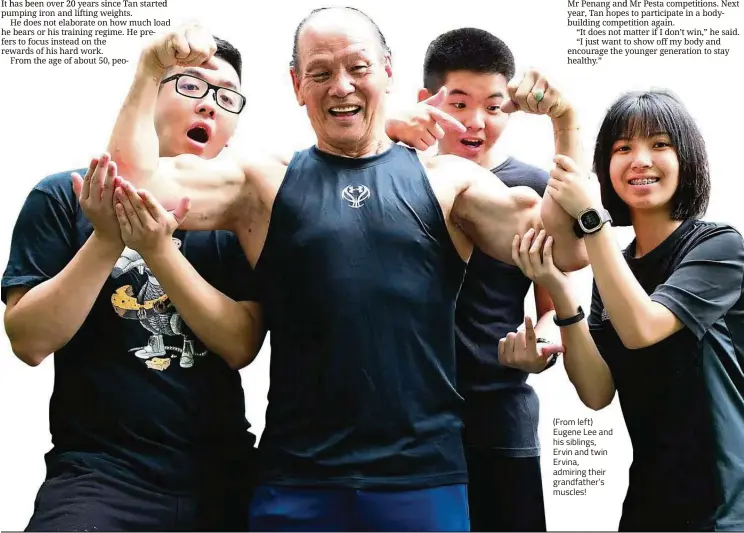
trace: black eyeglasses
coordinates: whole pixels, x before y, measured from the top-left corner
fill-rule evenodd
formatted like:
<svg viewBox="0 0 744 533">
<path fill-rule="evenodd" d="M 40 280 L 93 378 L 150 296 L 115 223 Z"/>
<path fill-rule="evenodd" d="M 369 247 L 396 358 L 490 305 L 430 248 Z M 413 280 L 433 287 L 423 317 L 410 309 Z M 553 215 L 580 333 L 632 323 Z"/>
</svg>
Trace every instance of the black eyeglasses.
<svg viewBox="0 0 744 533">
<path fill-rule="evenodd" d="M 213 90 L 213 96 L 217 105 L 229 112 L 239 114 L 242 110 L 246 102 L 246 98 L 237 91 L 224 87 L 217 86 L 195 76 L 186 74 L 176 74 L 160 81 L 161 85 L 171 81 L 176 80 L 176 89 L 177 93 L 189 98 L 202 99 L 210 90 Z"/>
</svg>

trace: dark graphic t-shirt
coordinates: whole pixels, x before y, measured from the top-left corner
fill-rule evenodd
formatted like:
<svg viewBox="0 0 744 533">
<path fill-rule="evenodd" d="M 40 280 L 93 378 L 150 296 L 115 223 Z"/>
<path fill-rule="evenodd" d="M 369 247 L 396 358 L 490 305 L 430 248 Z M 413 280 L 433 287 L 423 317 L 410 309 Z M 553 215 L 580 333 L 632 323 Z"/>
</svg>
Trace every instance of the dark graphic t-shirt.
<svg viewBox="0 0 744 533">
<path fill-rule="evenodd" d="M 687 220 L 655 249 L 640 258 L 635 258 L 635 241 L 624 251 L 625 259 L 639 282 L 652 300 L 666 306 L 684 324 L 683 329 L 652 346 L 635 350 L 625 348 L 609 319 L 595 283 L 589 322 L 590 330 L 600 352 L 610 368 L 633 447 L 633 461 L 629 474 L 629 484 L 620 526 L 621 530 L 664 530 L 675 531 L 730 530 L 741 531 L 744 525 L 744 301 L 741 296 L 744 277 L 744 241 L 736 230 L 724 225 Z"/>
<path fill-rule="evenodd" d="M 533 388 L 526 383 L 528 373 L 503 366 L 498 363 L 498 341 L 517 328 L 524 320 L 524 300 L 532 283 L 518 267 L 501 262 L 474 248 L 457 303 L 456 319 L 457 375 L 458 389 L 465 398 L 464 423 L 464 438 L 467 445 L 492 450 L 506 457 L 529 457 L 539 455 L 538 425 L 539 415 L 539 401 Z M 545 171 L 508 157 L 504 162 L 492 170 L 508 187 L 527 186 L 543 196 L 549 177 Z"/>
<path fill-rule="evenodd" d="M 54 354 L 55 380 L 50 406 L 50 429 L 54 446 L 46 458 L 48 463 L 76 461 L 174 493 L 192 490 L 220 472 L 240 476 L 247 464 L 255 441 L 245 417 L 244 394 L 239 373 L 230 369 L 220 356 L 209 352 L 184 323 L 157 280 L 138 253 L 127 247 L 118 259 L 85 322 L 71 340 Z M 31 288 L 57 275 L 72 259 L 93 232 L 74 195 L 69 171 L 45 178 L 30 192 L 14 229 L 8 266 L 2 279 L 2 297 L 5 302 L 9 287 Z M 210 284 L 237 301 L 255 299 L 251 270 L 235 236 L 228 232 L 176 232 L 173 238 L 186 258 Z"/>
</svg>

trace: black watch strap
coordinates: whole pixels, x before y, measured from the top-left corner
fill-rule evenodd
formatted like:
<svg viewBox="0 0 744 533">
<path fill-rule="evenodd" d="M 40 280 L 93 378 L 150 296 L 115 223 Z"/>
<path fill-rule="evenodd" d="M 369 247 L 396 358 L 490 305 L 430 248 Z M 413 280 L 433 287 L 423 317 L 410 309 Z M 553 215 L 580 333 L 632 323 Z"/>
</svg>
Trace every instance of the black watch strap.
<svg viewBox="0 0 744 533">
<path fill-rule="evenodd" d="M 567 318 L 561 319 L 558 318 L 557 313 L 553 318 L 555 324 L 560 327 L 565 327 L 579 322 L 585 318 L 584 312 L 581 306 L 579 306 L 576 315 Z"/>
</svg>

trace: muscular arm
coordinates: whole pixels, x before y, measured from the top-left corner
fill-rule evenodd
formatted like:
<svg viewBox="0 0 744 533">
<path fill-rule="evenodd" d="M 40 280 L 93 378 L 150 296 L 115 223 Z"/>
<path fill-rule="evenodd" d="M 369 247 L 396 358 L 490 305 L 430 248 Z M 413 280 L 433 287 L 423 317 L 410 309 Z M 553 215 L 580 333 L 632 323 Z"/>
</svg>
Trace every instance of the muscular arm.
<svg viewBox="0 0 744 533">
<path fill-rule="evenodd" d="M 161 79 L 165 71 L 162 67 L 153 66 L 142 56 L 136 69 L 134 79 L 117 118 L 109 141 L 108 150 L 117 164 L 121 175 L 137 185 L 145 185 L 158 172 L 159 162 L 159 144 L 154 121 L 157 98 Z"/>
<path fill-rule="evenodd" d="M 148 265 L 159 281 L 185 322 L 208 349 L 220 355 L 232 369 L 240 369 L 251 363 L 260 349 L 265 335 L 261 306 L 255 302 L 236 302 L 208 283 L 194 268 L 175 246 L 168 246 L 156 254 L 149 254 L 145 259 Z"/>
<path fill-rule="evenodd" d="M 575 219 L 568 214 L 551 196 L 546 189 L 541 206 L 541 219 L 547 233 L 553 237 L 556 246 L 554 260 L 562 271 L 567 272 L 576 271 L 588 265 L 588 256 L 583 240 L 576 238 L 573 229 Z M 585 166 L 584 157 L 578 124 L 574 111 L 570 109 L 558 118 L 552 119 L 555 147 L 555 153 L 568 156 L 581 167 Z"/>
<path fill-rule="evenodd" d="M 4 317 L 4 325 L 13 350 L 17 357 L 30 366 L 37 366 L 50 354 L 61 348 L 76 334 L 88 315 L 123 248 L 100 240 L 94 232 L 72 260 L 55 276 L 32 288 L 16 286 L 9 289 Z"/>
<path fill-rule="evenodd" d="M 447 179 L 456 183 L 455 198 L 451 212 L 451 218 L 465 233 L 475 245 L 485 253 L 505 263 L 514 264 L 511 252 L 514 235 L 523 235 L 531 228 L 542 229 L 540 196 L 530 187 L 508 187 L 486 169 L 468 160 L 454 156 L 439 156 L 426 161 L 427 165 L 436 182 Z M 555 254 L 556 265 L 563 271 L 570 271 L 576 264 L 575 257 L 565 251 L 565 246 L 574 251 L 576 240 L 575 235 L 571 240 L 563 239 L 562 243 L 555 239 L 554 247 L 562 248 L 563 252 Z"/>
<path fill-rule="evenodd" d="M 154 115 L 159 83 L 164 70 L 150 65 L 142 59 L 138 66 L 133 83 L 117 118 L 109 143 L 109 151 L 118 165 L 120 175 L 132 183 L 135 187 L 145 189 L 153 193 L 167 209 L 174 209 L 182 198 L 187 197 L 191 200 L 191 212 L 183 225 L 184 229 L 232 229 L 236 207 L 240 202 L 245 189 L 245 172 L 236 158 L 227 153 L 211 160 L 207 160 L 188 154 L 170 158 L 159 158 L 159 144 L 154 123 Z"/>
<path fill-rule="evenodd" d="M 510 251 L 512 241 L 515 235 L 522 235 L 532 228 L 541 228 L 541 223 L 539 213 L 540 199 L 532 189 L 525 187 L 506 188 L 499 182 L 488 183 L 485 179 L 467 187 L 456 199 L 453 208 L 454 220 L 472 240 L 473 244 L 485 253 L 503 262 L 513 264 Z"/>
</svg>

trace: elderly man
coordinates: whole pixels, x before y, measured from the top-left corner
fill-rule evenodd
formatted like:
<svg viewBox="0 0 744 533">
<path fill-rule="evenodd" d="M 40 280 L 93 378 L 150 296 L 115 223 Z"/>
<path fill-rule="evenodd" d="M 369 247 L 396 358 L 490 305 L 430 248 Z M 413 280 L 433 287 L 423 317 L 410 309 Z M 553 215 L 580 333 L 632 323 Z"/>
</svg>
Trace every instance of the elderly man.
<svg viewBox="0 0 744 533">
<path fill-rule="evenodd" d="M 171 208 L 188 196 L 193 210 L 181 225 L 190 229 L 228 228 L 236 232 L 261 288 L 260 298 L 272 336 L 271 384 L 265 429 L 261 442 L 263 473 L 251 510 L 252 527 L 262 530 L 467 530 L 466 464 L 461 440 L 460 397 L 455 389 L 454 311 L 456 299 L 473 246 L 510 264 L 512 238 L 544 223 L 555 237 L 557 261 L 568 271 L 584 265 L 582 247 L 573 235 L 568 214 L 527 188 L 508 188 L 482 167 L 460 157 L 442 156 L 421 163 L 413 150 L 393 144 L 385 132 L 385 96 L 392 84 L 391 56 L 381 32 L 365 14 L 347 7 L 313 11 L 297 28 L 291 73 L 298 104 L 306 107 L 318 144 L 285 160 L 254 161 L 234 152 L 209 161 L 187 156 L 158 159 L 151 107 L 162 71 L 173 65 L 208 67 L 213 47 L 209 34 L 193 26 L 163 37 L 144 54 L 112 136 L 110 148 L 127 181 L 116 191 L 123 227 L 139 213 L 154 213 L 154 224 L 169 224 L 154 198 Z M 513 93 L 516 107 L 541 114 L 550 94 L 543 79 L 526 79 Z M 579 145 L 567 130 L 566 155 Z M 153 193 L 135 190 L 132 183 Z"/>
</svg>

